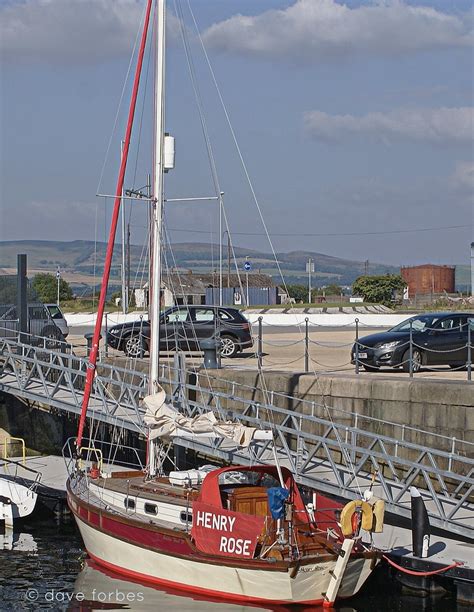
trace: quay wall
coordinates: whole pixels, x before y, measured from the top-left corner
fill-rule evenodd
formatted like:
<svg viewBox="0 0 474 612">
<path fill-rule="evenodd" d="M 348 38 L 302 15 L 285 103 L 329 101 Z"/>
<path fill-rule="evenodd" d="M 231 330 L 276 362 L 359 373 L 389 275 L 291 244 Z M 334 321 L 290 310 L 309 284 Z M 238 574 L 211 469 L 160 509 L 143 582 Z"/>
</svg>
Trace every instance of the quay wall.
<svg viewBox="0 0 474 612">
<path fill-rule="evenodd" d="M 67 438 L 75 435 L 76 429 L 75 422 L 65 414 L 35 404 L 31 404 L 7 393 L 0 393 L 0 458 L 7 449 L 8 456 L 20 456 L 22 447 L 16 442 L 9 442 L 11 436 L 24 439 L 27 455 L 46 454 L 56 454 L 61 451 L 62 446 Z"/>
<path fill-rule="evenodd" d="M 334 421 L 348 427 L 354 427 L 394 439 L 440 450 L 447 453 L 452 452 L 454 443 L 456 453 L 472 457 L 472 444 L 474 440 L 474 384 L 464 381 L 392 379 L 388 377 L 340 374 L 314 376 L 300 373 L 268 372 L 264 374 L 264 385 L 258 372 L 229 369 L 220 369 L 198 374 L 198 386 L 230 393 L 248 399 L 249 403 L 265 403 L 265 397 L 262 387 L 278 395 L 273 395 L 273 404 L 296 413 L 305 413 L 328 420 L 329 413 Z M 305 422 L 304 431 L 318 435 L 324 435 L 326 429 L 323 425 Z M 404 448 L 403 459 L 418 460 L 421 450 Z M 447 458 L 439 463 L 444 470 L 465 471 Z M 229 399 L 222 403 L 223 409 L 242 410 L 242 404 Z M 360 435 L 356 445 L 365 449 L 374 439 Z M 260 389 L 256 391 L 237 386 L 233 383 Z M 395 444 L 387 445 L 387 451 L 393 451 Z M 281 416 L 275 420 L 275 427 L 283 420 Z M 289 439 L 290 446 L 295 446 L 297 440 Z"/>
</svg>

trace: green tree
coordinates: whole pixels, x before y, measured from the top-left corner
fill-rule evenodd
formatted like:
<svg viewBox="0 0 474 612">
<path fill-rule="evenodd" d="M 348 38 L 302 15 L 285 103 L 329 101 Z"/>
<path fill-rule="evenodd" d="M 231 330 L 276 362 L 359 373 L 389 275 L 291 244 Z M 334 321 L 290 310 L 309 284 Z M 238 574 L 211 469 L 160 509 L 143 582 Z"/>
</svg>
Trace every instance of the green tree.
<svg viewBox="0 0 474 612">
<path fill-rule="evenodd" d="M 54 303 L 57 299 L 57 280 L 54 274 L 40 273 L 33 278 L 32 285 L 42 303 Z M 60 301 L 71 300 L 73 297 L 72 291 L 69 285 L 64 279 L 60 279 L 59 284 L 59 297 Z"/>
<path fill-rule="evenodd" d="M 325 295 L 338 296 L 343 292 L 341 286 L 340 286 L 336 284 L 329 284 L 327 286 L 315 289 L 314 293 L 316 294 L 314 295 Z"/>
<path fill-rule="evenodd" d="M 363 297 L 366 302 L 380 303 L 389 305 L 397 292 L 401 292 L 405 288 L 406 284 L 401 275 L 387 274 L 378 276 L 361 276 L 357 278 L 352 287 L 353 294 Z"/>
<path fill-rule="evenodd" d="M 290 297 L 295 299 L 296 302 L 302 301 L 306 303 L 308 299 L 308 288 L 307 286 L 295 284 L 296 285 L 287 285 L 288 293 Z"/>
</svg>

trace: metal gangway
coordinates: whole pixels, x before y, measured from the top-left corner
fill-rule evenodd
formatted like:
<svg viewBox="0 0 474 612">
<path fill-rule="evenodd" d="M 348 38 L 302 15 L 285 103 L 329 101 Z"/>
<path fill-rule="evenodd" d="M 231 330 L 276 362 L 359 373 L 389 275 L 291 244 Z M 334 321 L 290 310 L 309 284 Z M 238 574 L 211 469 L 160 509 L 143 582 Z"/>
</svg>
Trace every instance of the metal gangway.
<svg viewBox="0 0 474 612">
<path fill-rule="evenodd" d="M 210 410 L 219 418 L 230 419 L 246 425 L 273 430 L 276 450 L 280 461 L 291 469 L 299 483 L 347 499 L 358 498 L 372 482 L 375 494 L 385 499 L 387 512 L 406 518 L 410 517 L 410 486 L 416 485 L 422 494 L 433 526 L 474 540 L 474 443 L 383 420 L 274 392 L 264 393 L 259 389 L 229 381 L 223 390 L 224 377 L 214 378 L 209 371 L 186 370 L 184 358 L 178 355 L 174 361 L 161 364 L 160 378 L 170 400 L 185 414 L 192 417 Z M 74 414 L 80 413 L 88 359 L 75 356 L 64 344 L 53 348 L 23 344 L 13 339 L 3 338 L 0 342 L 0 391 L 51 408 Z M 102 358 L 98 365 L 89 410 L 90 417 L 98 421 L 144 434 L 142 398 L 147 394 L 147 374 L 138 370 L 118 367 Z M 243 452 L 225 440 L 193 440 L 175 439 L 174 443 L 198 451 L 202 454 L 234 463 L 269 462 L 273 457 L 271 442 L 257 442 Z M 380 432 L 389 430 L 391 436 Z"/>
</svg>

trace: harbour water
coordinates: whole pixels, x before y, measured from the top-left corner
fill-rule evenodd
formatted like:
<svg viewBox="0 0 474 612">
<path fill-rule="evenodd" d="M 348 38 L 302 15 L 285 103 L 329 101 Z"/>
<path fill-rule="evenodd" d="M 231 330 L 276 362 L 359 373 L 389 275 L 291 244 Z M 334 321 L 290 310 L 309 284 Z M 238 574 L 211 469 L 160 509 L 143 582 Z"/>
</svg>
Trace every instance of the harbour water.
<svg viewBox="0 0 474 612">
<path fill-rule="evenodd" d="M 133 582 L 101 571 L 88 562 L 79 533 L 72 520 L 56 526 L 51 518 L 35 518 L 25 524 L 17 526 L 12 550 L 0 550 L 0 611 L 35 610 L 47 610 L 75 612 L 98 610 L 170 610 L 196 612 L 238 612 L 244 609 L 255 610 L 277 610 L 281 612 L 309 610 L 322 610 L 322 608 L 282 607 L 272 608 L 237 605 L 220 601 L 212 601 L 195 598 L 178 592 L 166 591 Z M 450 594 L 439 594 L 421 598 L 418 593 L 406 593 L 397 581 L 390 576 L 386 568 L 380 567 L 374 573 L 360 594 L 349 602 L 343 602 L 334 609 L 344 612 L 386 611 L 390 612 L 409 611 L 451 612 L 468 609 L 457 606 Z"/>
</svg>

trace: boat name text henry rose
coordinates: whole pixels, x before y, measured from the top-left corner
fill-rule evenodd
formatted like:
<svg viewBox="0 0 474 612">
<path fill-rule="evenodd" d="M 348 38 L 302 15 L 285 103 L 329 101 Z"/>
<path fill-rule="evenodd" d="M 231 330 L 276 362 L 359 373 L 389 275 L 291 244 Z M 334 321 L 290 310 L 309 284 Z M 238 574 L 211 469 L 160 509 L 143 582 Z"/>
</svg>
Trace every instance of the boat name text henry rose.
<svg viewBox="0 0 474 612">
<path fill-rule="evenodd" d="M 196 517 L 196 526 L 199 526 L 221 532 L 233 532 L 236 517 L 229 516 L 202 511 L 198 511 Z M 251 549 L 253 540 L 249 539 L 237 538 L 220 535 L 219 546 L 219 552 L 228 553 L 250 557 L 254 554 Z"/>
</svg>

